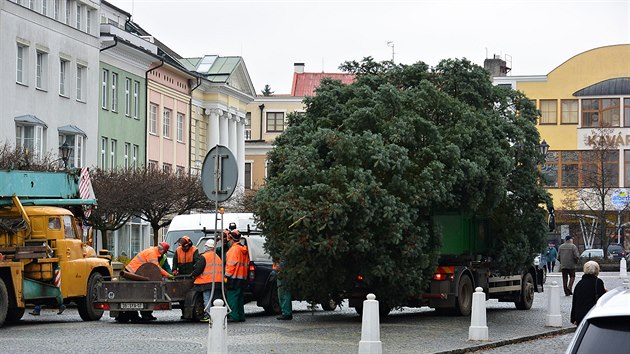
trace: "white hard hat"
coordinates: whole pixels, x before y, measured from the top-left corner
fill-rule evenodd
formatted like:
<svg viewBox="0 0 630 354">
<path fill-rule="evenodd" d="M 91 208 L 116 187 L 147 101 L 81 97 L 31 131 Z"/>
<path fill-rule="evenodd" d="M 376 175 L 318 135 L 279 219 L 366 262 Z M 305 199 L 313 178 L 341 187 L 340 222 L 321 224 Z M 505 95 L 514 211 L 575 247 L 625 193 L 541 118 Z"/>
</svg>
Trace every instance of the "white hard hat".
<svg viewBox="0 0 630 354">
<path fill-rule="evenodd" d="M 205 244 L 205 248 L 208 249 L 214 248 L 215 246 L 215 241 L 212 239 L 208 239 Z"/>
</svg>

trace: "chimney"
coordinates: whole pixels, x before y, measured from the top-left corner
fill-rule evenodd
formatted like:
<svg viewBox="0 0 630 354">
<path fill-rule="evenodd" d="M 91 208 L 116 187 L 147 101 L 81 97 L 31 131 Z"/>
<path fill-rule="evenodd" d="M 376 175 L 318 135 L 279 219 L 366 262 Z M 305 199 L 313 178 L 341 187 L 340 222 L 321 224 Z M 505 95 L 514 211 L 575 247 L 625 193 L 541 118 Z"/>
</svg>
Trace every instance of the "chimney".
<svg viewBox="0 0 630 354">
<path fill-rule="evenodd" d="M 304 63 L 294 63 L 294 72 L 299 74 L 304 73 L 304 69 L 305 65 Z"/>
<path fill-rule="evenodd" d="M 505 60 L 501 59 L 500 55 L 495 54 L 493 58 L 484 60 L 484 68 L 489 72 L 492 77 L 503 77 L 507 75 L 511 68 L 507 66 L 507 62 Z"/>
</svg>

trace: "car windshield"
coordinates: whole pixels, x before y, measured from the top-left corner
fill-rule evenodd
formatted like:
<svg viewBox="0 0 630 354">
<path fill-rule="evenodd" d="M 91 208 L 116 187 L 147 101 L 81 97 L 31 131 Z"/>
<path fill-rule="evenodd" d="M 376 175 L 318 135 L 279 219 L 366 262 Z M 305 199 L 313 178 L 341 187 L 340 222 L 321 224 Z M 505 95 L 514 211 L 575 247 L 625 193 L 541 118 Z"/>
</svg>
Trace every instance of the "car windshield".
<svg viewBox="0 0 630 354">
<path fill-rule="evenodd" d="M 572 352 L 576 354 L 605 353 L 613 354 L 616 353 L 628 353 L 628 343 L 630 343 L 630 316 L 617 316 L 615 317 L 610 317 L 594 318 L 587 321 L 586 326 L 576 344 L 577 349 Z"/>
<path fill-rule="evenodd" d="M 171 231 L 167 232 L 166 238 L 165 242 L 166 242 L 170 245 L 169 256 L 172 256 L 178 246 L 177 241 L 183 236 L 189 236 L 194 245 L 197 245 L 200 239 L 205 236 L 202 230 L 180 230 L 176 231 Z"/>
<path fill-rule="evenodd" d="M 588 249 L 590 250 L 586 250 L 582 253 L 581 257 L 603 257 L 603 250 L 601 249 Z"/>
<path fill-rule="evenodd" d="M 608 251 L 611 252 L 619 252 L 623 250 L 623 248 L 619 245 L 611 245 L 608 247 Z"/>
</svg>

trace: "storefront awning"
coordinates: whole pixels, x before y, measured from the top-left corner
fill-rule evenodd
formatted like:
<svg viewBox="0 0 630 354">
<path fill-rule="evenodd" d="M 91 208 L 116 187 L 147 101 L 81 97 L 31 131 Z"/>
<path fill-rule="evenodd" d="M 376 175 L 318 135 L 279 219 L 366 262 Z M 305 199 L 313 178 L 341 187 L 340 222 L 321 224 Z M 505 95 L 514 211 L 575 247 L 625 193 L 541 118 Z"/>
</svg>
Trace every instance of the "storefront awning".
<svg viewBox="0 0 630 354">
<path fill-rule="evenodd" d="M 20 123 L 34 125 L 40 125 L 44 127 L 45 128 L 47 128 L 47 124 L 45 122 L 33 115 L 22 115 L 20 116 L 16 116 L 14 119 L 15 122 Z"/>
</svg>

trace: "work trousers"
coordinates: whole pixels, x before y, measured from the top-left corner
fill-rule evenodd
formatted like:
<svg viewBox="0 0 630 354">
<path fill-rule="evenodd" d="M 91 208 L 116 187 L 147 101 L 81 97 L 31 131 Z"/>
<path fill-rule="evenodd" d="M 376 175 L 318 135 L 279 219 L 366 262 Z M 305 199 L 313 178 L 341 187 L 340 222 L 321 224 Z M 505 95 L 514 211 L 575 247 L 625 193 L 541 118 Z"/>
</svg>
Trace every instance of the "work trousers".
<svg viewBox="0 0 630 354">
<path fill-rule="evenodd" d="M 278 297 L 282 315 L 286 317 L 288 316 L 292 316 L 292 295 L 288 288 L 282 284 L 281 280 L 279 279 L 277 280 L 278 290 Z"/>
<path fill-rule="evenodd" d="M 564 292 L 566 296 L 572 295 L 573 283 L 574 285 L 575 277 L 575 269 L 569 269 L 563 268 L 562 270 L 561 268 L 562 275 Z"/>
<path fill-rule="evenodd" d="M 229 318 L 234 321 L 238 321 L 242 322 L 245 321 L 244 302 L 244 297 L 243 290 L 240 286 L 227 291 L 227 301 L 231 311 Z"/>
</svg>

